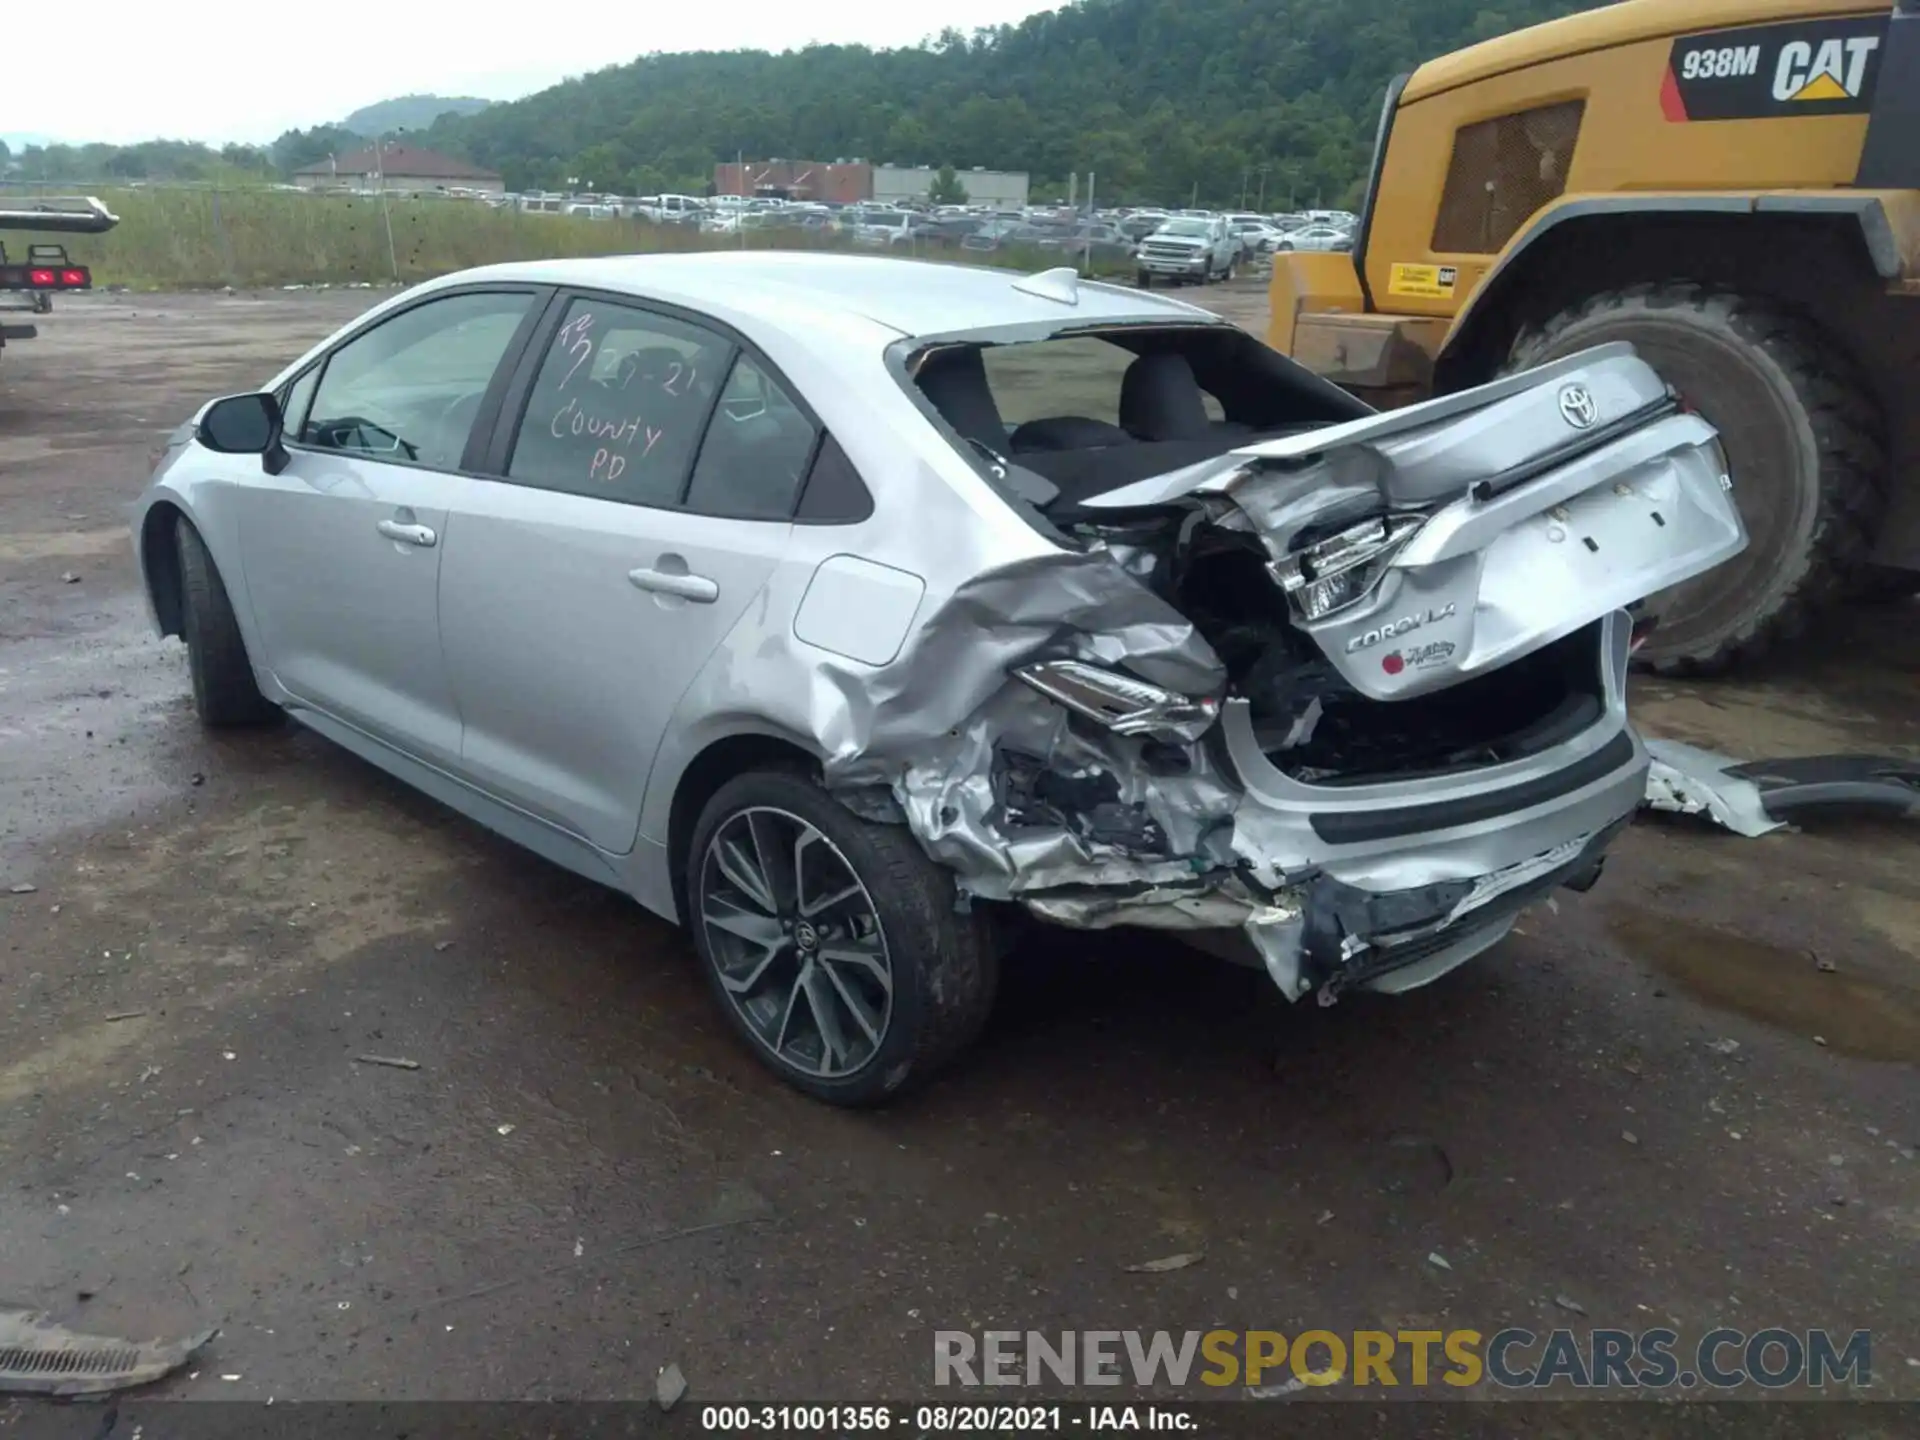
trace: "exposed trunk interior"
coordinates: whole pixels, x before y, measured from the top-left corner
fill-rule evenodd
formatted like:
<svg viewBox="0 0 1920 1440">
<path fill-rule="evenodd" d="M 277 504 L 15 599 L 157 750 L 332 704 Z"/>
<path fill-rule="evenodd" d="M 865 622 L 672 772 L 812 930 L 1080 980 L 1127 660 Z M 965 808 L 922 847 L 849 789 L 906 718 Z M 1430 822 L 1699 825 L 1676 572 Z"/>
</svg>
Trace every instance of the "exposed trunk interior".
<svg viewBox="0 0 1920 1440">
<path fill-rule="evenodd" d="M 1304 783 L 1352 785 L 1438 776 L 1518 760 L 1561 743 L 1600 720 L 1604 707 L 1600 621 L 1511 663 L 1432 694 L 1387 703 L 1358 694 L 1310 638 L 1292 624 L 1286 599 L 1265 568 L 1265 554 L 1253 537 L 1195 525 L 1196 512 L 1182 509 L 1139 518 L 1131 524 L 1081 528 L 1083 533 L 1153 562 L 1150 584 L 1191 620 L 1223 659 L 1235 694 L 1247 698 L 1263 748 L 1278 768 Z"/>
</svg>

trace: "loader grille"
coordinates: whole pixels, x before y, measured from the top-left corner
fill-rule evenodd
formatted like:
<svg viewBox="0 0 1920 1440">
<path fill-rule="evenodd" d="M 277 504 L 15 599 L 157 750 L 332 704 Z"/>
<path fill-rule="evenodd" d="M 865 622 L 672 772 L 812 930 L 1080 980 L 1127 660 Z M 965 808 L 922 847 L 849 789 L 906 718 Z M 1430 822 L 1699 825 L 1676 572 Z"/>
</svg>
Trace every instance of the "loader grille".
<svg viewBox="0 0 1920 1440">
<path fill-rule="evenodd" d="M 1456 132 L 1450 165 L 1432 239 L 1432 249 L 1439 253 L 1496 254 L 1536 210 L 1563 193 L 1584 113 L 1584 100 L 1575 100 L 1507 115 L 1465 126 Z"/>
</svg>

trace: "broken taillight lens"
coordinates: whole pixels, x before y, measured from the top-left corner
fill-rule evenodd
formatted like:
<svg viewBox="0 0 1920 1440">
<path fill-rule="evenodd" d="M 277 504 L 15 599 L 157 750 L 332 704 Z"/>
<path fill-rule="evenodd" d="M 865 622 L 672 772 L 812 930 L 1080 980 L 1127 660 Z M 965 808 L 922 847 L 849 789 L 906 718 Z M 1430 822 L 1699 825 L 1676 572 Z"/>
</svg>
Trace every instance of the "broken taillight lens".
<svg viewBox="0 0 1920 1440">
<path fill-rule="evenodd" d="M 1182 742 L 1196 741 L 1214 724 L 1220 710 L 1217 699 L 1189 697 L 1088 663 L 1060 660 L 1027 665 L 1014 672 L 1022 682 L 1076 714 L 1091 719 L 1118 734 Z"/>
<path fill-rule="evenodd" d="M 1319 620 L 1363 599 L 1375 586 L 1392 557 L 1425 522 L 1418 516 L 1385 516 L 1362 522 L 1271 564 L 1268 570 L 1307 621 Z"/>
</svg>

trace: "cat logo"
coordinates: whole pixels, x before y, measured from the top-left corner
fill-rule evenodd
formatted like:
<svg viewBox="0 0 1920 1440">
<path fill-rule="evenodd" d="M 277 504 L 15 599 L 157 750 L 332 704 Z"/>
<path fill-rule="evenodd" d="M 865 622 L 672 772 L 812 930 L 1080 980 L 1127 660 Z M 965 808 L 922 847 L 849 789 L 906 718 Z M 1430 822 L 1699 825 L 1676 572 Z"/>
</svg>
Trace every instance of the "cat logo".
<svg viewBox="0 0 1920 1440">
<path fill-rule="evenodd" d="M 1798 39 L 1783 45 L 1776 65 L 1773 89 L 1774 99 L 1783 102 L 1841 101 L 1860 98 L 1869 62 L 1882 43 L 1879 35 L 1861 35 L 1852 37 L 1826 39 L 1817 43 Z"/>
<path fill-rule="evenodd" d="M 1805 20 L 1682 36 L 1674 42 L 1658 98 L 1667 121 L 1685 123 L 1870 113 L 1887 44 L 1890 17 L 1885 12 L 1815 21 Z"/>
</svg>

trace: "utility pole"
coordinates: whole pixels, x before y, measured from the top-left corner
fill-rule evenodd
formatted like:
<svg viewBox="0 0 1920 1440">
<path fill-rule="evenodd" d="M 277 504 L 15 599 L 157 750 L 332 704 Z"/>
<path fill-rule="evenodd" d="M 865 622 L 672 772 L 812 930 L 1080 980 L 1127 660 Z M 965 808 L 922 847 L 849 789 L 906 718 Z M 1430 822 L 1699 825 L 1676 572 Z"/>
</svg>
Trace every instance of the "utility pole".
<svg viewBox="0 0 1920 1440">
<path fill-rule="evenodd" d="M 1266 181 L 1270 166 L 1264 164 L 1259 167 L 1259 183 L 1258 198 L 1255 205 L 1256 210 L 1264 213 L 1264 196 Z"/>
<path fill-rule="evenodd" d="M 1095 172 L 1090 170 L 1088 176 L 1087 199 L 1087 214 L 1090 222 L 1094 212 Z M 1090 272 L 1091 266 L 1091 250 L 1092 238 L 1089 230 L 1085 237 L 1083 249 L 1083 269 Z"/>
<path fill-rule="evenodd" d="M 1249 169 L 1243 166 L 1242 185 L 1239 208 L 1244 211 L 1246 207 L 1250 175 Z"/>
<path fill-rule="evenodd" d="M 382 215 L 389 255 L 392 277 L 397 284 L 400 278 L 392 228 L 388 196 L 384 173 L 384 156 L 385 136 L 375 139 L 376 180 L 379 190 Z"/>
</svg>

